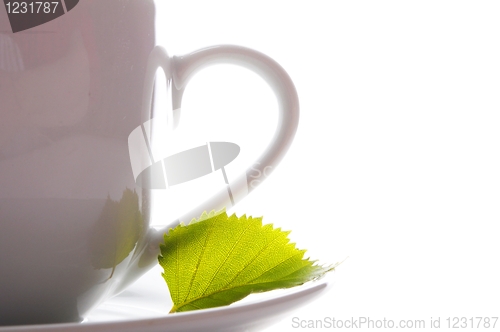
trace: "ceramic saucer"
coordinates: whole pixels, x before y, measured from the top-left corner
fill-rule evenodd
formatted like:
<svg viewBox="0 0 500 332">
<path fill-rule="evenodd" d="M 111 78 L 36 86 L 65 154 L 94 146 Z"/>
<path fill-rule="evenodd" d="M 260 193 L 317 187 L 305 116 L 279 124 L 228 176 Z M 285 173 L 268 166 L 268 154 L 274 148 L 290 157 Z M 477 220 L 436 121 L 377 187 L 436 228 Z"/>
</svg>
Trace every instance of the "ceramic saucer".
<svg viewBox="0 0 500 332">
<path fill-rule="evenodd" d="M 221 331 L 259 331 L 277 322 L 288 315 L 293 310 L 308 303 L 329 289 L 331 284 L 330 277 L 287 290 L 279 290 L 250 296 L 239 302 L 229 306 L 182 313 L 168 314 L 171 304 L 167 288 L 160 274 L 160 267 L 153 269 L 125 291 L 119 295 L 103 303 L 92 312 L 83 323 L 73 323 L 15 326 L 0 327 L 0 332 L 39 332 L 43 331 L 66 332 L 132 332 Z"/>
</svg>

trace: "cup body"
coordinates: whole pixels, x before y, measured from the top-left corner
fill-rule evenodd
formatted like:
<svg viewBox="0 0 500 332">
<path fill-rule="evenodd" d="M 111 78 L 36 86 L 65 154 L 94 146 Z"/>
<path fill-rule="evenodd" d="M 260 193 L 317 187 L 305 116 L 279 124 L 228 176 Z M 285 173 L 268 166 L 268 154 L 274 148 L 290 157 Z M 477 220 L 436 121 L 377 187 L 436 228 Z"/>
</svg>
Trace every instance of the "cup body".
<svg viewBox="0 0 500 332">
<path fill-rule="evenodd" d="M 81 0 L 69 11 L 70 2 L 66 1 L 65 14 L 38 26 L 14 33 L 10 26 L 6 6 L 0 6 L 0 325 L 27 324 L 78 321 L 96 304 L 115 293 L 125 281 L 127 268 L 146 245 L 145 237 L 149 226 L 150 193 L 136 186 L 129 159 L 128 136 L 141 122 L 141 105 L 148 56 L 155 44 L 154 23 L 154 4 L 152 0 Z"/>
</svg>

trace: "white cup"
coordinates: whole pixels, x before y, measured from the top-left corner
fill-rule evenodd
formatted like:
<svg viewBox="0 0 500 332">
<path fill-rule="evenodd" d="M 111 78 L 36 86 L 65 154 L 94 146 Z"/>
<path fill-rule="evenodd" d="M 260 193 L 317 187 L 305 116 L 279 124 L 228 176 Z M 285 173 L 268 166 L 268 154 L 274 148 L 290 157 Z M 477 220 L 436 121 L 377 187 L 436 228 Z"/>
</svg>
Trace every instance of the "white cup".
<svg viewBox="0 0 500 332">
<path fill-rule="evenodd" d="M 275 135 L 269 147 L 242 175 L 231 183 L 232 197 L 224 189 L 180 219 L 187 220 L 203 211 L 217 210 L 230 207 L 254 188 L 248 175 L 277 165 L 287 151 L 297 128 L 299 111 L 296 91 L 288 75 L 276 62 L 261 53 L 242 47 L 226 45 L 209 47 L 183 56 L 169 57 L 163 48 L 155 45 L 155 1 L 149 0 L 67 0 L 62 2 L 64 13 L 50 21 L 18 32 L 12 32 L 6 6 L 0 7 L 0 325 L 34 324 L 79 321 L 97 304 L 122 290 L 157 262 L 158 245 L 166 228 L 158 232 L 150 228 L 151 190 L 137 184 L 132 164 L 152 165 L 147 155 L 131 161 L 134 148 L 129 146 L 130 134 L 151 119 L 151 102 L 155 74 L 158 67 L 163 68 L 168 83 L 167 92 L 173 97 L 169 112 L 171 128 L 179 123 L 182 94 L 190 78 L 199 70 L 212 64 L 233 63 L 254 71 L 264 78 L 276 94 L 279 106 L 279 119 Z"/>
</svg>

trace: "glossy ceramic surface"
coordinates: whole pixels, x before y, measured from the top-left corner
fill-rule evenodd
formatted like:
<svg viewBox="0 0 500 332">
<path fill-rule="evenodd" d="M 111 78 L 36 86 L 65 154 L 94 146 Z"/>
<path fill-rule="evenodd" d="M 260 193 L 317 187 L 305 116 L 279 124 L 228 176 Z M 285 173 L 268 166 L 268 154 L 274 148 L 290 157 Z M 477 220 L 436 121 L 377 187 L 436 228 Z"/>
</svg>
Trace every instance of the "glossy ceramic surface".
<svg viewBox="0 0 500 332">
<path fill-rule="evenodd" d="M 162 68 L 168 85 L 156 88 L 166 89 L 172 100 L 168 108 L 170 130 L 179 123 L 182 95 L 189 81 L 199 70 L 217 63 L 233 63 L 253 70 L 270 85 L 278 101 L 279 119 L 274 138 L 268 148 L 248 169 L 254 171 L 277 166 L 293 140 L 298 123 L 298 99 L 294 86 L 286 72 L 273 60 L 261 53 L 242 47 L 227 45 L 213 46 L 181 56 L 170 57 L 164 48 L 155 45 L 155 2 L 151 0 L 82 0 L 67 13 L 44 24 L 19 32 L 9 32 L 7 7 L 0 5 L 0 263 L 0 325 L 80 321 L 93 308 L 101 302 L 120 292 L 155 264 L 162 235 L 170 225 L 158 232 L 150 228 L 151 191 L 137 184 L 131 165 L 148 165 L 153 162 L 147 147 L 137 154 L 129 139 L 131 133 L 138 128 L 153 142 L 154 135 L 144 127 L 154 118 L 153 90 L 157 69 Z M 232 195 L 225 188 L 189 213 L 171 222 L 188 221 L 206 211 L 230 208 L 254 189 L 244 170 L 242 175 L 227 185 Z"/>
<path fill-rule="evenodd" d="M 44 331 L 65 332 L 73 331 L 82 332 L 150 332 L 229 331 L 233 332 L 244 331 L 259 331 L 290 315 L 292 311 L 305 305 L 327 292 L 332 286 L 331 275 L 324 279 L 288 290 L 281 290 L 250 296 L 231 306 L 176 314 L 166 314 L 170 308 L 171 303 L 169 299 L 168 291 L 160 275 L 160 267 L 156 267 L 121 294 L 107 301 L 94 310 L 84 323 L 55 324 L 8 327 L 0 327 L 0 332 L 40 332 Z"/>
</svg>

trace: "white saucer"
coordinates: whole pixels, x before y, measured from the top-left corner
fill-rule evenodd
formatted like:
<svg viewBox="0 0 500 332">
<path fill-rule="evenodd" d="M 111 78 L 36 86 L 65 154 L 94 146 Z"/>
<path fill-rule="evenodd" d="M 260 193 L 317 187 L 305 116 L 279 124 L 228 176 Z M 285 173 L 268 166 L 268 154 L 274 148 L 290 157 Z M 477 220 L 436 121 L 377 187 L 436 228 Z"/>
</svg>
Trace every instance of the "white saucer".
<svg viewBox="0 0 500 332">
<path fill-rule="evenodd" d="M 105 302 L 95 309 L 83 323 L 48 324 L 5 327 L 0 327 L 0 332 L 38 332 L 43 331 L 66 332 L 133 332 L 216 331 L 258 331 L 275 323 L 287 316 L 289 312 L 308 303 L 330 288 L 330 277 L 287 290 L 279 290 L 260 294 L 252 295 L 241 301 L 229 306 L 182 313 L 168 314 L 171 304 L 167 288 L 160 274 L 161 269 L 158 265 L 125 291 L 119 295 Z"/>
</svg>

